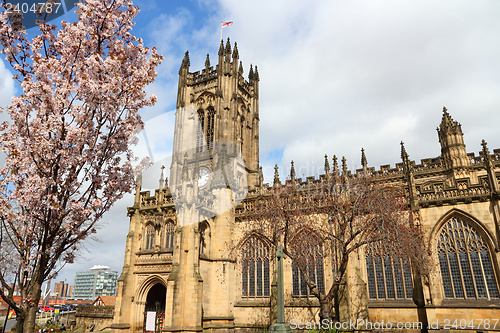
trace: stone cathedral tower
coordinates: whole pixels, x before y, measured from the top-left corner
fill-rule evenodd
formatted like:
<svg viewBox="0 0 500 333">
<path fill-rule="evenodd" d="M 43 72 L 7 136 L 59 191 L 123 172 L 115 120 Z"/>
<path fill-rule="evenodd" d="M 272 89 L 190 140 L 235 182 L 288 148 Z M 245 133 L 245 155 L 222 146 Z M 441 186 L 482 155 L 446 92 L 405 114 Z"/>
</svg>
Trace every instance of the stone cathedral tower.
<svg viewBox="0 0 500 333">
<path fill-rule="evenodd" d="M 134 205 L 128 209 L 130 224 L 123 270 L 118 286 L 113 328 L 117 332 L 142 332 L 146 324 L 148 311 L 156 311 L 156 329 L 173 332 L 199 332 L 204 327 L 222 328 L 234 325 L 233 291 L 226 286 L 237 284 L 234 263 L 229 259 L 235 218 L 234 206 L 245 197 L 247 188 L 252 189 L 259 185 L 262 178 L 259 172 L 259 76 L 257 68 L 250 67 L 248 80 L 244 79 L 236 42 L 232 48 L 228 38 L 226 45 L 221 41 L 217 66 L 213 67 L 207 54 L 204 70 L 189 72 L 190 61 L 187 51 L 180 67 L 173 154 L 170 176 L 170 187 L 161 173 L 160 186 L 151 197 L 149 192 L 141 192 L 141 178 L 137 182 Z"/>
</svg>

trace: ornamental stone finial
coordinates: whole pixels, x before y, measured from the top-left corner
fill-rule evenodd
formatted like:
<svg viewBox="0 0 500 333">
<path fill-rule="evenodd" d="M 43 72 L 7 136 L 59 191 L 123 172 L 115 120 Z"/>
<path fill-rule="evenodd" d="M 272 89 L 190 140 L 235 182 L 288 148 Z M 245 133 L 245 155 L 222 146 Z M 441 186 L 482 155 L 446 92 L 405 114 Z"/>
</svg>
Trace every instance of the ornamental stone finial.
<svg viewBox="0 0 500 333">
<path fill-rule="evenodd" d="M 336 155 L 333 155 L 333 159 L 332 157 L 333 163 L 333 173 L 337 175 L 339 174 L 338 160 Z"/>
<path fill-rule="evenodd" d="M 486 161 L 489 161 L 491 157 L 490 158 L 490 153 L 488 147 L 487 148 L 487 143 L 483 138 L 481 144 L 483 148 L 483 152 L 484 158 Z"/>
<path fill-rule="evenodd" d="M 227 41 L 225 51 L 227 54 L 231 54 L 231 50 L 230 39 L 228 36 Z"/>
<path fill-rule="evenodd" d="M 210 67 L 210 63 L 209 54 L 207 53 L 205 64 L 205 67 L 208 68 Z"/>
<path fill-rule="evenodd" d="M 263 185 L 264 178 L 263 175 L 262 166 L 259 166 L 259 186 L 262 187 Z"/>
<path fill-rule="evenodd" d="M 368 166 L 367 165 L 367 161 L 364 148 L 362 148 L 361 151 L 361 165 L 364 167 Z"/>
<path fill-rule="evenodd" d="M 243 76 L 243 72 L 244 72 L 241 60 L 239 63 L 239 71 L 238 71 L 240 76 Z"/>
<path fill-rule="evenodd" d="M 219 56 L 222 56 L 224 52 L 224 43 L 222 38 L 221 41 L 220 47 L 218 53 Z"/>
<path fill-rule="evenodd" d="M 159 189 L 161 190 L 163 188 L 164 182 L 164 171 L 165 167 L 163 164 L 161 167 L 161 173 L 159 183 Z"/>
<path fill-rule="evenodd" d="M 237 43 L 235 42 L 232 56 L 234 61 L 234 59 L 238 59 L 239 58 L 239 54 L 237 46 Z"/>
<path fill-rule="evenodd" d="M 189 51 L 187 51 L 186 50 L 185 55 L 182 62 L 181 67 L 185 68 L 189 68 L 190 64 L 189 53 Z"/>
<path fill-rule="evenodd" d="M 402 140 L 401 142 L 401 159 L 404 161 L 408 159 L 408 155 L 404 146 L 404 142 Z"/>
<path fill-rule="evenodd" d="M 347 165 L 345 156 L 343 156 L 342 159 L 342 174 L 343 176 L 347 176 Z"/>
<path fill-rule="evenodd" d="M 274 177 L 273 186 L 275 187 L 279 187 L 281 184 L 279 177 L 278 167 L 277 163 L 274 168 L 275 172 L 274 170 Z"/>
<path fill-rule="evenodd" d="M 327 154 L 324 155 L 325 159 L 324 169 L 326 176 L 329 176 L 330 170 L 330 168 Z"/>
</svg>

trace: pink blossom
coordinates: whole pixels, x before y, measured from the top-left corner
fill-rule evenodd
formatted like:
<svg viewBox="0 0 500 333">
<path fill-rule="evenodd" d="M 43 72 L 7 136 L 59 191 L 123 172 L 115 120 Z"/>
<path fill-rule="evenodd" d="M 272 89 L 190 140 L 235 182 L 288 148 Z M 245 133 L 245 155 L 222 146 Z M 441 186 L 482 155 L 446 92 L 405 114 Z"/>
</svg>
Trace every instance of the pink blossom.
<svg viewBox="0 0 500 333">
<path fill-rule="evenodd" d="M 140 12 L 127 0 L 87 0 L 77 4 L 78 21 L 74 23 L 62 22 L 61 29 L 44 22 L 39 25 L 40 34 L 29 41 L 22 32 L 17 32 L 11 27 L 4 11 L 0 12 L 0 50 L 16 72 L 14 76 L 19 82 L 22 94 L 13 98 L 6 111 L 11 120 L 0 125 L 0 146 L 7 156 L 5 167 L 0 169 L 0 206 L 3 220 L 8 227 L 22 271 L 28 272 L 30 281 L 23 289 L 26 296 L 38 301 L 40 284 L 64 262 L 72 262 L 83 240 L 94 231 L 96 224 L 102 216 L 122 195 L 133 187 L 136 160 L 129 145 L 136 142 L 135 135 L 143 125 L 138 110 L 153 105 L 158 98 L 153 95 L 148 97 L 144 89 L 156 76 L 156 68 L 162 61 L 155 48 L 149 49 L 144 46 L 142 40 L 132 35 L 133 18 Z M 32 318 L 28 317 L 25 331 L 32 329 Z M 15 307 L 16 312 L 28 311 L 27 307 Z M 142 161 L 138 165 L 143 166 L 148 162 Z"/>
</svg>

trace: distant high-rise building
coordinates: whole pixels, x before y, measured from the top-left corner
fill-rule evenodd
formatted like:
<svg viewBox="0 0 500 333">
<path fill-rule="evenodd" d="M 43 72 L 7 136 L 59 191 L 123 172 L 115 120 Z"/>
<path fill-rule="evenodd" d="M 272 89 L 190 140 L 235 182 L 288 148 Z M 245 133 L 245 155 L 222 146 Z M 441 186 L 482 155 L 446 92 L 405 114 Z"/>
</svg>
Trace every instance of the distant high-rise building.
<svg viewBox="0 0 500 333">
<path fill-rule="evenodd" d="M 95 299 L 98 295 L 111 296 L 116 295 L 116 291 L 118 276 L 118 272 L 110 270 L 107 266 L 96 265 L 86 271 L 76 273 L 75 278 L 73 293 L 72 297 L 86 299 Z"/>
<path fill-rule="evenodd" d="M 73 287 L 63 281 L 59 282 L 61 283 L 55 283 L 54 286 L 54 293 L 56 293 L 57 297 L 61 298 L 64 297 L 70 297 L 71 295 L 70 289 Z"/>
</svg>

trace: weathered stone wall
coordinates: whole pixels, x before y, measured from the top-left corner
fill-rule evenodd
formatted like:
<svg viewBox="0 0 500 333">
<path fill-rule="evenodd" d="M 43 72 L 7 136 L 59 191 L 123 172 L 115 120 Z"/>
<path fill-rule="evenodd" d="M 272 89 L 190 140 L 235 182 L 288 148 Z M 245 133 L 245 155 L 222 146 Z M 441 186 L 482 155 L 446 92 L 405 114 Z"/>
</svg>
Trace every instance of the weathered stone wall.
<svg viewBox="0 0 500 333">
<path fill-rule="evenodd" d="M 92 323 L 95 323 L 94 331 L 97 332 L 109 327 L 110 327 L 113 322 L 114 306 L 98 306 L 87 305 L 83 306 L 78 306 L 76 309 L 76 331 L 87 331 Z"/>
</svg>

